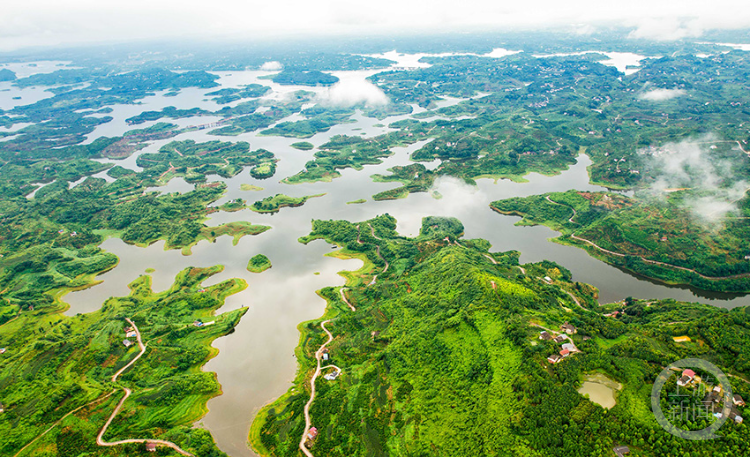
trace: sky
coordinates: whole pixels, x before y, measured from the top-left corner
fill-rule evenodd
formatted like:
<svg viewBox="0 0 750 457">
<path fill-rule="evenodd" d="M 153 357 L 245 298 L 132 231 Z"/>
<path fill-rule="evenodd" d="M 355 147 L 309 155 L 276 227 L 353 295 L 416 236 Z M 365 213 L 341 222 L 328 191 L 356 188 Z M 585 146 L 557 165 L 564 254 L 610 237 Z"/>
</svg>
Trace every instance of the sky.
<svg viewBox="0 0 750 457">
<path fill-rule="evenodd" d="M 297 35 L 343 34 L 436 31 L 477 27 L 498 29 L 532 29 L 548 27 L 566 27 L 573 33 L 586 35 L 596 31 L 598 27 L 614 25 L 632 27 L 631 37 L 664 40 L 699 37 L 707 30 L 750 28 L 750 11 L 745 0 L 627 0 L 615 2 L 604 0 L 530 0 L 510 2 L 506 0 L 372 0 L 365 2 L 354 0 L 82 0 L 5 0 L 0 12 L 0 51 L 11 51 L 38 46 L 44 47 L 171 38 L 238 38 L 274 35 Z"/>
</svg>

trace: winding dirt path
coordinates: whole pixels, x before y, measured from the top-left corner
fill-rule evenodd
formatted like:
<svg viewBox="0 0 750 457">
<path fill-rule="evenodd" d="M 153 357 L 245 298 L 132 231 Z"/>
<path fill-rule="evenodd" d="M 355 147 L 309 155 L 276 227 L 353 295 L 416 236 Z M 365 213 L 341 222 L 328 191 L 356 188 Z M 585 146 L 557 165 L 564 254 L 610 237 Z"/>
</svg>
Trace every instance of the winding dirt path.
<svg viewBox="0 0 750 457">
<path fill-rule="evenodd" d="M 356 311 L 356 309 L 348 300 L 345 295 L 344 291 L 348 289 L 346 288 L 341 288 L 340 291 L 340 295 L 342 299 L 352 311 Z"/>
<path fill-rule="evenodd" d="M 732 279 L 750 276 L 750 273 L 743 273 L 735 275 L 719 277 L 706 276 L 693 269 L 688 268 L 657 261 L 647 259 L 641 256 L 624 254 L 611 251 L 601 247 L 590 241 L 571 234 L 571 238 L 584 242 L 604 252 L 615 256 L 624 257 L 638 257 L 644 262 L 694 273 L 695 274 L 705 279 L 712 280 L 721 280 Z"/>
<path fill-rule="evenodd" d="M 568 205 L 564 204 L 551 200 L 549 196 L 546 196 L 545 199 L 551 203 L 566 207 L 572 210 L 573 214 L 568 220 L 570 223 L 579 225 L 581 225 L 576 222 L 572 220 L 577 214 L 576 210 L 572 207 Z"/>
<path fill-rule="evenodd" d="M 321 359 L 324 348 L 333 340 L 333 336 L 326 326 L 332 320 L 326 320 L 321 323 L 321 327 L 328 336 L 327 341 L 317 350 L 315 354 L 317 365 L 316 369 L 311 379 L 311 391 L 310 398 L 304 407 L 305 427 L 299 445 L 300 450 L 308 457 L 314 457 L 313 455 L 305 445 L 307 435 L 312 425 L 311 420 L 311 416 L 309 411 L 315 397 L 315 382 L 321 371 Z"/>
<path fill-rule="evenodd" d="M 129 443 L 149 443 L 169 447 L 181 454 L 187 456 L 192 456 L 194 455 L 182 449 L 174 443 L 168 441 L 155 439 L 129 439 L 110 442 L 106 442 L 103 437 L 111 423 L 119 412 L 125 402 L 132 392 L 129 388 L 123 387 L 125 394 L 118 404 L 113 412 L 98 435 L 96 441 L 99 446 L 105 446 L 109 447 Z M 142 341 L 141 333 L 135 324 L 131 319 L 126 318 L 126 321 L 131 324 L 136 333 L 137 341 L 140 351 L 137 356 L 113 375 L 112 382 L 116 382 L 118 377 L 126 370 L 132 366 L 138 359 L 142 357 L 146 350 L 146 346 Z"/>
<path fill-rule="evenodd" d="M 603 252 L 620 257 L 639 257 L 643 262 L 666 267 L 689 272 L 708 280 L 723 280 L 740 278 L 750 276 L 750 273 L 744 273 L 728 276 L 716 277 L 704 275 L 698 272 L 694 269 L 679 266 L 658 261 L 648 259 L 642 256 L 620 253 L 608 250 L 600 246 L 589 240 L 579 237 L 574 234 L 570 234 L 571 238 L 584 242 Z M 573 211 L 573 215 L 568 220 L 569 222 L 579 224 L 572 220 L 576 215 L 575 209 L 568 205 L 561 204 L 550 199 L 549 196 L 545 196 L 546 200 L 554 204 L 568 207 Z"/>
<path fill-rule="evenodd" d="M 380 246 L 376 244 L 376 253 L 380 259 L 384 261 L 385 265 L 384 270 L 379 274 L 383 274 L 387 272 L 389 267 L 389 263 L 382 256 L 380 252 Z M 356 242 L 359 244 L 363 244 L 360 239 L 361 232 L 360 225 L 357 225 L 358 233 Z M 381 240 L 383 239 L 375 235 L 374 230 L 372 226 L 368 224 L 371 230 L 371 234 L 375 239 L 383 241 Z M 378 274 L 375 274 L 372 279 L 368 286 L 375 284 L 377 280 Z M 353 311 L 355 311 L 354 307 L 347 302 L 347 303 Z M 343 291 L 342 293 L 342 299 L 343 297 Z M 346 302 L 346 299 L 343 300 Z"/>
<path fill-rule="evenodd" d="M 310 397 L 304 408 L 303 412 L 305 420 L 305 427 L 299 443 L 299 449 L 304 453 L 306 457 L 315 457 L 305 445 L 307 436 L 312 426 L 312 422 L 310 410 L 315 398 L 316 388 L 315 382 L 322 371 L 331 368 L 335 369 L 339 374 L 343 371 L 337 365 L 329 365 L 321 367 L 321 360 L 323 351 L 326 347 L 334 338 L 332 333 L 326 328 L 326 324 L 331 323 L 331 319 L 321 322 L 321 327 L 328 337 L 315 353 L 316 363 L 316 369 L 311 378 L 310 383 Z M 353 312 L 356 311 L 356 307 L 351 304 L 345 295 L 346 288 L 342 287 L 339 291 L 342 299 Z M 387 271 L 389 264 L 380 254 L 380 247 L 376 245 L 376 251 L 378 255 L 386 264 L 383 273 Z M 360 225 L 357 225 L 358 233 L 356 240 L 358 244 L 363 244 L 360 239 L 361 231 Z M 370 226 L 372 235 L 377 239 L 382 239 L 374 235 L 374 229 Z M 377 276 L 376 274 L 370 284 L 370 285 L 375 283 Z"/>
</svg>

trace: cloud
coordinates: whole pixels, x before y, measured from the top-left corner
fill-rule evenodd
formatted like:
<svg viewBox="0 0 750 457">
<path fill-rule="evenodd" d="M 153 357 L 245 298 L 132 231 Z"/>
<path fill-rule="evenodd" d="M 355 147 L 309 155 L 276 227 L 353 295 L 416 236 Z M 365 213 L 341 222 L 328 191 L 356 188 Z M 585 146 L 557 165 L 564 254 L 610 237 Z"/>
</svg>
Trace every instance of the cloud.
<svg viewBox="0 0 750 457">
<path fill-rule="evenodd" d="M 646 156 L 647 177 L 654 180 L 647 191 L 654 198 L 664 199 L 668 193 L 678 190 L 690 190 L 689 196 L 679 199 L 680 206 L 689 210 L 699 221 L 709 224 L 717 224 L 728 214 L 738 212 L 737 202 L 742 199 L 750 186 L 748 182 L 738 179 L 733 173 L 734 163 L 733 159 L 717 157 L 715 146 L 716 138 L 710 134 L 699 139 L 667 144 L 657 148 L 642 149 L 638 153 Z"/>
<path fill-rule="evenodd" d="M 640 39 L 648 39 L 660 41 L 672 41 L 681 39 L 701 36 L 705 30 L 698 20 L 694 19 L 690 20 L 684 20 L 672 17 L 651 17 L 643 19 L 638 25 L 636 29 L 629 33 L 629 38 Z"/>
<path fill-rule="evenodd" d="M 681 89 L 655 89 L 648 92 L 641 94 L 639 98 L 644 100 L 653 101 L 663 101 L 672 99 L 686 94 L 686 91 Z"/>
<path fill-rule="evenodd" d="M 337 83 L 321 92 L 318 97 L 324 103 L 340 106 L 352 106 L 363 102 L 369 106 L 376 106 L 388 104 L 389 100 L 383 91 L 375 85 L 364 79 L 342 79 Z"/>
<path fill-rule="evenodd" d="M 277 61 L 268 61 L 261 65 L 260 70 L 263 71 L 279 71 L 283 69 L 283 65 L 279 62 Z"/>
<path fill-rule="evenodd" d="M 10 50 L 33 46 L 47 46 L 157 39 L 212 38 L 242 39 L 284 35 L 303 37 L 314 34 L 362 36 L 369 33 L 444 32 L 473 30 L 536 29 L 547 27 L 573 27 L 578 33 L 589 34 L 594 26 L 606 28 L 611 25 L 634 27 L 631 37 L 668 40 L 697 36 L 705 30 L 727 28 L 737 29 L 750 26 L 750 13 L 745 0 L 630 0 L 626 2 L 603 2 L 599 0 L 529 0 L 522 2 L 501 2 L 486 0 L 433 0 L 427 8 L 418 0 L 383 0 L 376 2 L 354 2 L 343 0 L 279 0 L 272 2 L 249 2 L 245 0 L 216 0 L 209 5 L 199 0 L 26 0 L 22 2 L 6 0 L 0 18 L 0 50 Z"/>
</svg>

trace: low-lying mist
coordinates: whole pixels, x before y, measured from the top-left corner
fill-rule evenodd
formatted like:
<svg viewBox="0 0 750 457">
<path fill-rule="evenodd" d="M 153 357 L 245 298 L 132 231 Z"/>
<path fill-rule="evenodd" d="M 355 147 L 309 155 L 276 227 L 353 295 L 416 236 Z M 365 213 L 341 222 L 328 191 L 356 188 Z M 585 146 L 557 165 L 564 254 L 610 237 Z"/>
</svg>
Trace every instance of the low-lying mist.
<svg viewBox="0 0 750 457">
<path fill-rule="evenodd" d="M 681 190 L 690 190 L 690 195 L 680 199 L 679 206 L 690 210 L 697 220 L 707 225 L 715 225 L 728 215 L 738 213 L 738 201 L 744 197 L 750 185 L 747 181 L 736 176 L 735 170 L 743 158 L 720 154 L 715 143 L 722 143 L 714 135 L 708 135 L 697 139 L 665 144 L 660 147 L 641 150 L 639 153 L 646 156 L 646 175 L 653 180 L 647 192 L 652 198 L 665 199 L 670 192 Z"/>
</svg>

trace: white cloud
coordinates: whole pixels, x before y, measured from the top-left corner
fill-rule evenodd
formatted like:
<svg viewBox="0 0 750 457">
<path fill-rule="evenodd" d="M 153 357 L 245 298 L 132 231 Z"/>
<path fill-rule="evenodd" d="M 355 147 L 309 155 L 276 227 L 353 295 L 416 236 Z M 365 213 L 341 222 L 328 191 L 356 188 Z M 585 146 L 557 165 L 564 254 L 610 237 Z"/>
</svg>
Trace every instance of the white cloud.
<svg viewBox="0 0 750 457">
<path fill-rule="evenodd" d="M 681 89 L 655 89 L 641 94 L 639 98 L 650 101 L 663 101 L 672 99 L 686 94 L 686 91 Z"/>
<path fill-rule="evenodd" d="M 699 21 L 695 20 L 691 20 L 685 21 L 678 18 L 670 17 L 650 18 L 646 18 L 639 23 L 636 29 L 629 34 L 629 38 L 644 39 L 648 39 L 662 41 L 670 41 L 701 36 L 704 30 Z"/>
<path fill-rule="evenodd" d="M 655 179 L 649 189 L 652 196 L 663 199 L 669 192 L 682 189 L 689 189 L 694 197 L 681 199 L 681 205 L 690 210 L 695 217 L 702 222 L 713 224 L 717 223 L 729 213 L 737 212 L 737 202 L 744 196 L 750 185 L 745 181 L 734 177 L 733 164 L 729 159 L 718 159 L 712 155 L 713 149 L 709 146 L 717 141 L 714 136 L 708 135 L 696 140 L 665 144 L 661 147 L 638 151 L 648 157 L 646 161 L 649 177 Z"/>
<path fill-rule="evenodd" d="M 573 27 L 576 33 L 589 34 L 597 24 L 634 27 L 633 38 L 676 39 L 695 36 L 712 28 L 736 28 L 750 26 L 750 11 L 745 0 L 630 0 L 626 2 L 603 2 L 599 0 L 527 0 L 523 2 L 501 2 L 485 0 L 432 0 L 427 7 L 418 0 L 381 0 L 377 2 L 356 2 L 341 0 L 277 0 L 273 2 L 249 2 L 245 0 L 215 0 L 209 4 L 200 0 L 27 0 L 21 2 L 5 0 L 0 17 L 0 50 L 10 50 L 26 46 L 125 41 L 161 38 L 255 38 L 262 36 L 325 34 L 357 34 L 389 32 L 449 31 L 459 29 L 524 29 L 551 26 Z"/>
<path fill-rule="evenodd" d="M 350 106 L 364 102 L 367 106 L 375 106 L 389 104 L 389 99 L 381 89 L 368 81 L 361 79 L 353 79 L 343 79 L 320 93 L 318 96 L 322 102 L 340 106 Z"/>
<path fill-rule="evenodd" d="M 267 62 L 263 63 L 259 70 L 272 72 L 273 71 L 279 71 L 283 69 L 283 65 L 280 62 L 276 61 L 269 61 Z"/>
</svg>

